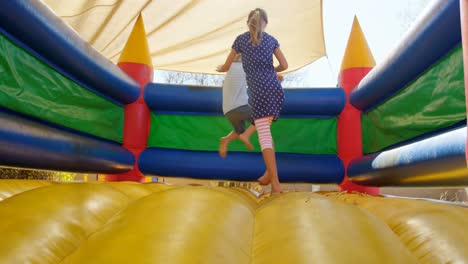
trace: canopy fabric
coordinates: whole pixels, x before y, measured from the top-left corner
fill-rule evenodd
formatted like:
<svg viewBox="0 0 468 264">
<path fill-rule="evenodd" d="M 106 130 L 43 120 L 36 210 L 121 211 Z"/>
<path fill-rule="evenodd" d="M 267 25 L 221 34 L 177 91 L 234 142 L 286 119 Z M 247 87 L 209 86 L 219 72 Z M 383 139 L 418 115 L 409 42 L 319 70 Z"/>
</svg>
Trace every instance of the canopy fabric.
<svg viewBox="0 0 468 264">
<path fill-rule="evenodd" d="M 117 62 L 121 52 L 130 34 L 132 28 L 139 14 L 143 16 L 152 62 L 155 69 L 203 73 L 215 73 L 216 66 L 223 63 L 236 36 L 247 31 L 246 21 L 249 11 L 257 7 L 264 8 L 268 12 L 269 22 L 266 31 L 277 38 L 290 66 L 289 70 L 295 70 L 313 62 L 326 54 L 323 34 L 322 13 L 322 0 L 292 0 L 288 1 L 272 0 L 237 0 L 233 1 L 217 0 L 160 0 L 156 1 L 146 0 L 75 0 L 71 1 L 55 0 L 41 0 L 97 50 L 113 62 Z"/>
</svg>

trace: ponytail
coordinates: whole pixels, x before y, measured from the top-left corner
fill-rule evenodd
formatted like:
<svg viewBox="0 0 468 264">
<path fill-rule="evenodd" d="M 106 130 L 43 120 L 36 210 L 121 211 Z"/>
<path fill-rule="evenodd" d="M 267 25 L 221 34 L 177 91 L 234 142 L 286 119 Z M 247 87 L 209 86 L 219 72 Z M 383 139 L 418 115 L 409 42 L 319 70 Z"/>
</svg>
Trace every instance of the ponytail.
<svg viewBox="0 0 468 264">
<path fill-rule="evenodd" d="M 261 42 L 264 29 L 268 21 L 266 12 L 263 9 L 257 8 L 249 13 L 248 19 L 248 23 L 250 34 L 250 42 L 251 42 L 253 46 L 258 46 Z"/>
</svg>

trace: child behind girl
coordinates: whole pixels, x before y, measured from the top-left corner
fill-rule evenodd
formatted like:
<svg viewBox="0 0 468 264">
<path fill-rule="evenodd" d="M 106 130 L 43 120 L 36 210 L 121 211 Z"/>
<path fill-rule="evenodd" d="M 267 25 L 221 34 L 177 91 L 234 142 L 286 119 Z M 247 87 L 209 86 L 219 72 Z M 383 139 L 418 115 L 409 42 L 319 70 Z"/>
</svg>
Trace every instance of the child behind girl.
<svg viewBox="0 0 468 264">
<path fill-rule="evenodd" d="M 225 77 L 222 93 L 223 93 L 223 113 L 230 122 L 234 129 L 227 136 L 220 138 L 219 155 L 224 158 L 227 153 L 227 149 L 229 144 L 232 140 L 239 139 L 245 144 L 248 149 L 252 150 L 253 148 L 249 140 L 251 134 L 255 131 L 255 127 L 251 125 L 246 131 L 245 123 L 251 121 L 251 110 L 248 103 L 246 76 L 241 63 L 241 55 L 237 54 L 234 58 L 232 63 Z M 245 137 L 239 138 L 239 135 L 244 134 Z"/>
<path fill-rule="evenodd" d="M 268 21 L 267 13 L 262 9 L 257 8 L 249 13 L 247 23 L 249 31 L 238 36 L 233 43 L 231 51 L 224 64 L 218 67 L 218 72 L 224 72 L 228 70 L 237 54 L 242 54 L 242 62 L 246 75 L 249 94 L 249 104 L 252 110 L 252 116 L 258 135 L 266 168 L 264 175 L 257 180 L 264 185 L 271 184 L 273 194 L 282 192 L 282 188 L 279 181 L 277 169 L 275 153 L 270 128 L 271 122 L 278 119 L 284 100 L 284 93 L 280 82 L 277 77 L 277 73 L 286 70 L 288 65 L 276 39 L 264 31 Z M 250 135 L 244 133 L 238 136 L 243 142 Z M 275 67 L 273 65 L 273 55 L 276 57 L 280 65 Z"/>
</svg>

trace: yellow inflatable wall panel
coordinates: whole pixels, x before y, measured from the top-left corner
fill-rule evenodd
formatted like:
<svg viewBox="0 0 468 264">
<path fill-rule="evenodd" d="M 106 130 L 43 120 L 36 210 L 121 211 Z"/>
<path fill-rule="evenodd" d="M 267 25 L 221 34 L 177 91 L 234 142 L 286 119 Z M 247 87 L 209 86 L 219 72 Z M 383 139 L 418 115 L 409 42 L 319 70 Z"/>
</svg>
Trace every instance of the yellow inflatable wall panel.
<svg viewBox="0 0 468 264">
<path fill-rule="evenodd" d="M 296 263 L 468 263 L 468 209 L 464 207 L 416 200 L 368 196 L 356 194 L 291 192 L 271 197 L 264 196 L 259 199 L 246 190 L 230 188 L 196 186 L 175 186 L 153 183 L 60 183 L 14 180 L 0 180 L 0 235 L 0 263 L 164 263 L 170 264 L 193 263 L 231 263 L 235 264 Z"/>
</svg>

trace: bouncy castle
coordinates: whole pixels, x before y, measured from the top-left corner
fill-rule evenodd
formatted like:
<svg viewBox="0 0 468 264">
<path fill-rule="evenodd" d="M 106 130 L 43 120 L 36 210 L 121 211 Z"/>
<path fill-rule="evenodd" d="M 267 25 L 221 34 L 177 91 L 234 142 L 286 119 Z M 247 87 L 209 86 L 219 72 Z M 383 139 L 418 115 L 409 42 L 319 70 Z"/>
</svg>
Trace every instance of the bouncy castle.
<svg viewBox="0 0 468 264">
<path fill-rule="evenodd" d="M 246 12 L 261 5 L 273 16 L 269 27 L 281 40 L 292 70 L 301 68 L 326 54 L 323 33 L 321 0 L 267 1 L 106 1 L 10 0 L 0 3 L 0 166 L 100 174 L 106 181 L 66 183 L 42 181 L 0 180 L 0 263 L 439 263 L 468 263 L 468 209 L 461 205 L 381 196 L 379 188 L 387 186 L 407 187 L 468 186 L 466 113 L 468 70 L 468 0 L 435 0 L 382 63 L 376 64 L 357 18 L 353 22 L 338 78 L 338 87 L 285 89 L 286 99 L 280 120 L 273 125 L 280 181 L 286 183 L 337 184 L 342 192 L 286 192 L 279 195 L 257 197 L 245 189 L 144 183 L 145 176 L 223 180 L 249 182 L 256 180 L 265 171 L 258 143 L 254 141 L 255 151 L 248 151 L 238 142 L 232 144 L 226 159 L 218 156 L 218 139 L 231 129 L 222 112 L 222 88 L 153 83 L 153 69 L 211 73 L 226 55 L 234 36 L 245 31 Z M 288 16 L 288 22 L 277 18 L 280 13 Z"/>
</svg>

